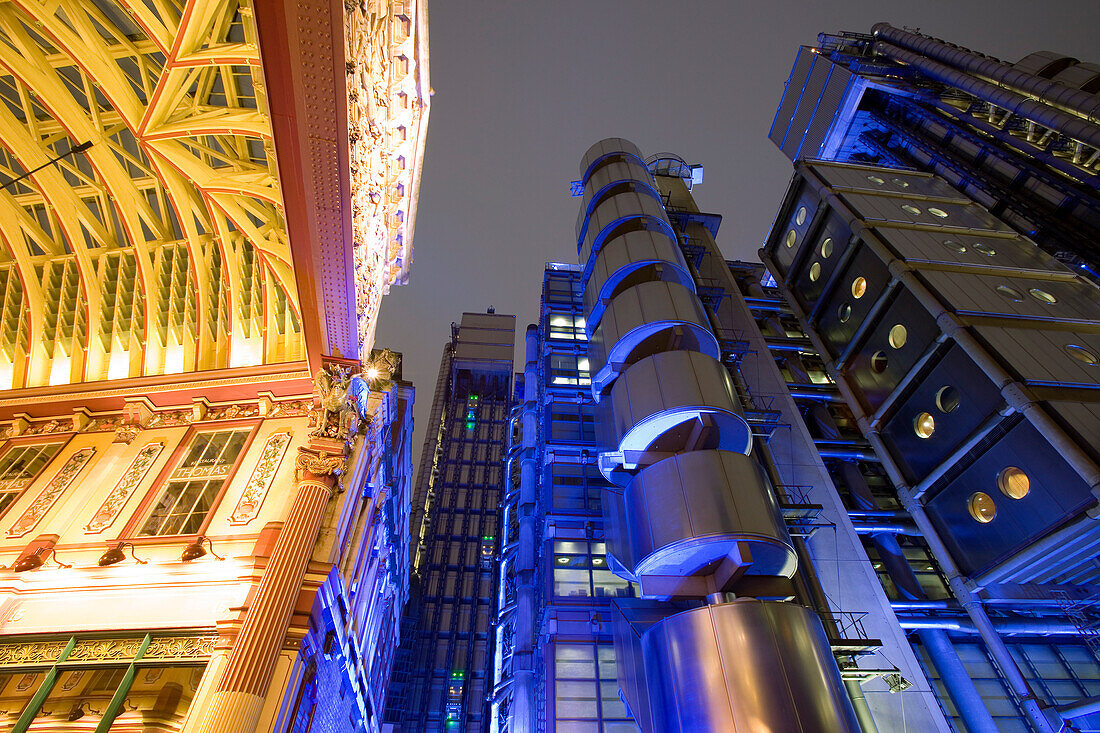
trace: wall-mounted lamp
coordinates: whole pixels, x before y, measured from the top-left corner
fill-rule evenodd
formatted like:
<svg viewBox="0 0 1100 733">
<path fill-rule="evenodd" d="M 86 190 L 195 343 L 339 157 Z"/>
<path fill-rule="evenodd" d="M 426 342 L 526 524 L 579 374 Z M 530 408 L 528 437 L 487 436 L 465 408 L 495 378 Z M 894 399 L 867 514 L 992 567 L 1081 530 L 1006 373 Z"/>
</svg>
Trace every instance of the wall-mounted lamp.
<svg viewBox="0 0 1100 733">
<path fill-rule="evenodd" d="M 193 542 L 185 547 L 181 556 L 181 561 L 188 562 L 204 557 L 207 553 L 207 549 L 203 546 L 204 542 L 209 545 L 211 554 L 218 560 L 226 559 L 214 552 L 212 542 L 208 537 L 200 536 Z"/>
<path fill-rule="evenodd" d="M 22 572 L 35 569 L 41 567 L 48 556 L 60 567 L 67 568 L 71 568 L 73 565 L 64 563 L 57 559 L 53 547 L 40 547 L 36 549 L 34 553 L 26 556 L 16 562 L 10 569 L 14 572 Z"/>
<path fill-rule="evenodd" d="M 67 719 L 70 723 L 79 720 L 89 713 L 97 714 L 98 716 L 102 712 L 89 707 L 85 711 L 84 706 L 88 704 L 86 701 L 81 701 L 75 705 L 69 713 Z"/>
<path fill-rule="evenodd" d="M 130 542 L 119 542 L 113 547 L 104 552 L 98 560 L 98 565 L 104 567 L 121 562 L 125 560 L 124 547 L 130 547 L 131 557 L 139 564 L 148 564 L 147 560 L 137 558 L 134 552 L 136 547 Z"/>
</svg>

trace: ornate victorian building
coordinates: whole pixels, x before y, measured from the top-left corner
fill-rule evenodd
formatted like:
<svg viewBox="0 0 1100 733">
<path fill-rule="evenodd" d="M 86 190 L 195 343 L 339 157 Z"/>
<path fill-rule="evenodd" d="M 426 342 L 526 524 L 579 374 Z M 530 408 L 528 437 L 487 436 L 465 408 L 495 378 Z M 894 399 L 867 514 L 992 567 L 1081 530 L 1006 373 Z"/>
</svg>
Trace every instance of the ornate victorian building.
<svg viewBox="0 0 1100 733">
<path fill-rule="evenodd" d="M 426 13 L 424 2 L 293 3 L 276 0 L 89 0 L 45 5 L 19 0 L 0 7 L 0 504 L 0 730 L 262 731 L 355 728 L 377 731 L 407 588 L 412 388 L 401 380 L 399 356 L 372 350 L 379 298 L 407 276 L 428 107 Z"/>
</svg>

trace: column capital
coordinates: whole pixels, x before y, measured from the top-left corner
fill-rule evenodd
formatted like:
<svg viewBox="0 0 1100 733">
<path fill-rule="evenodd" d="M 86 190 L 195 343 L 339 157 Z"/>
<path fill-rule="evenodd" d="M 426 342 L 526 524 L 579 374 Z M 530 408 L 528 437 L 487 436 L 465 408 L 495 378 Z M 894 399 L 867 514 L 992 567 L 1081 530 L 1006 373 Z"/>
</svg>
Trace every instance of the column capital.
<svg viewBox="0 0 1100 733">
<path fill-rule="evenodd" d="M 335 490 L 336 476 L 342 473 L 346 459 L 342 454 L 329 453 L 305 447 L 299 447 L 295 462 L 295 480 L 298 487 L 307 484 L 323 487 L 331 495 Z"/>
</svg>

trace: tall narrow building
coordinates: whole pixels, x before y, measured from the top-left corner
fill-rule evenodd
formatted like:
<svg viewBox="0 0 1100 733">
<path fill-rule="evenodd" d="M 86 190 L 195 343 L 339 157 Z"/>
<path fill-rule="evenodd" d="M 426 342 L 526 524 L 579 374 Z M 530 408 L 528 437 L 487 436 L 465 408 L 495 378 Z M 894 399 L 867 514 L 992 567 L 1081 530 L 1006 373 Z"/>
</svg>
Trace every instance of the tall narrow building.
<svg viewBox="0 0 1100 733">
<path fill-rule="evenodd" d="M 501 545 L 500 505 L 503 499 L 506 436 L 511 426 L 515 316 L 496 314 L 491 307 L 487 313 L 464 313 L 444 350 L 413 500 L 413 596 L 406 611 L 404 635 L 385 716 L 388 728 L 396 733 L 459 731 L 473 733 L 489 730 L 486 700 L 492 686 L 491 625 L 498 612 L 496 569 L 499 555 L 513 553 L 516 548 Z"/>
</svg>

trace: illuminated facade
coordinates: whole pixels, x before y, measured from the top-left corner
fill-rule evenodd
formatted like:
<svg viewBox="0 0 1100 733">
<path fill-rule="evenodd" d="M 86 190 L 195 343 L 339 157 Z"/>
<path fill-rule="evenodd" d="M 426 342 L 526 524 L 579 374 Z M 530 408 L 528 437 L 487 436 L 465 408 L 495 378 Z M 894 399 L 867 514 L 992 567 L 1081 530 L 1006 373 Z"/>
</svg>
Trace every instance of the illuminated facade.
<svg viewBox="0 0 1100 733">
<path fill-rule="evenodd" d="M 13 2 L 1 8 L 0 233 L 0 422 L 0 564 L 0 726 L 7 730 L 303 731 L 336 725 L 377 731 L 407 593 L 412 388 L 400 379 L 400 356 L 371 348 L 379 297 L 408 270 L 428 103 L 426 13 L 423 3 L 142 2 L 101 0 L 53 5 Z"/>
<path fill-rule="evenodd" d="M 511 557 L 517 549 L 501 537 L 501 506 L 504 484 L 506 435 L 512 424 L 515 316 L 497 314 L 491 309 L 486 313 L 464 313 L 459 324 L 452 324 L 452 340 L 445 346 L 413 500 L 412 542 L 414 589 L 404 623 L 405 629 L 385 715 L 389 731 L 410 733 L 460 731 L 471 733 L 488 732 L 486 697 L 492 687 L 491 625 L 498 612 L 497 564 L 499 556 Z"/>
<path fill-rule="evenodd" d="M 802 335 L 798 352 L 783 359 L 784 373 L 798 384 L 808 381 L 804 361 L 816 365 L 840 390 L 811 399 L 805 386 L 807 422 L 820 439 L 846 440 L 854 456 L 830 465 L 873 558 L 951 724 L 959 730 L 1091 730 L 1100 725 L 1097 567 L 1095 561 L 1100 415 L 1095 409 L 1100 311 L 1096 288 L 1074 277 L 1074 271 L 1095 283 L 1097 269 L 1100 67 L 1050 52 L 1033 53 L 1013 65 L 925 36 L 879 23 L 871 34 L 821 34 L 817 47 L 800 49 L 769 136 L 796 164 L 797 172 L 763 253 L 781 301 L 790 304 L 783 329 Z"/>
<path fill-rule="evenodd" d="M 842 445 L 849 456 L 835 456 L 829 466 L 887 589 L 901 626 L 908 629 L 952 723 L 961 730 L 1062 730 L 1091 730 L 1095 725 L 1100 662 L 1096 614 L 1096 480 L 1100 412 L 1089 396 L 1096 388 L 1100 349 L 1094 332 L 1100 320 L 1100 291 L 941 180 L 924 173 L 811 161 L 800 165 L 763 255 L 790 307 L 789 326 L 777 330 L 804 335 L 781 360 L 786 374 L 798 385 L 817 367 L 837 389 L 808 389 L 807 425 L 820 443 Z"/>
<path fill-rule="evenodd" d="M 877 23 L 869 34 L 845 32 L 820 35 L 818 45 L 800 48 L 768 136 L 791 159 L 822 159 L 917 169 L 935 173 L 1052 255 L 1096 279 L 1100 264 L 1095 245 L 1100 232 L 1100 66 L 1055 53 L 1036 51 L 1013 65 L 919 33 Z"/>
<path fill-rule="evenodd" d="M 670 155 L 644 159 L 630 142 L 610 138 L 591 148 L 581 164 L 580 265 L 549 264 L 544 274 L 540 323 L 527 331 L 523 400 L 514 412 L 502 531 L 502 553 L 492 706 L 494 730 L 757 730 L 763 723 L 782 730 L 1093 730 L 1100 674 L 1094 580 L 1095 437 L 1100 431 L 1094 399 L 1100 297 L 1095 287 L 950 186 L 929 174 L 823 162 L 801 165 L 763 252 L 766 265 L 724 261 L 714 241 L 722 217 L 697 210 L 690 193 L 695 168 Z"/>
</svg>

